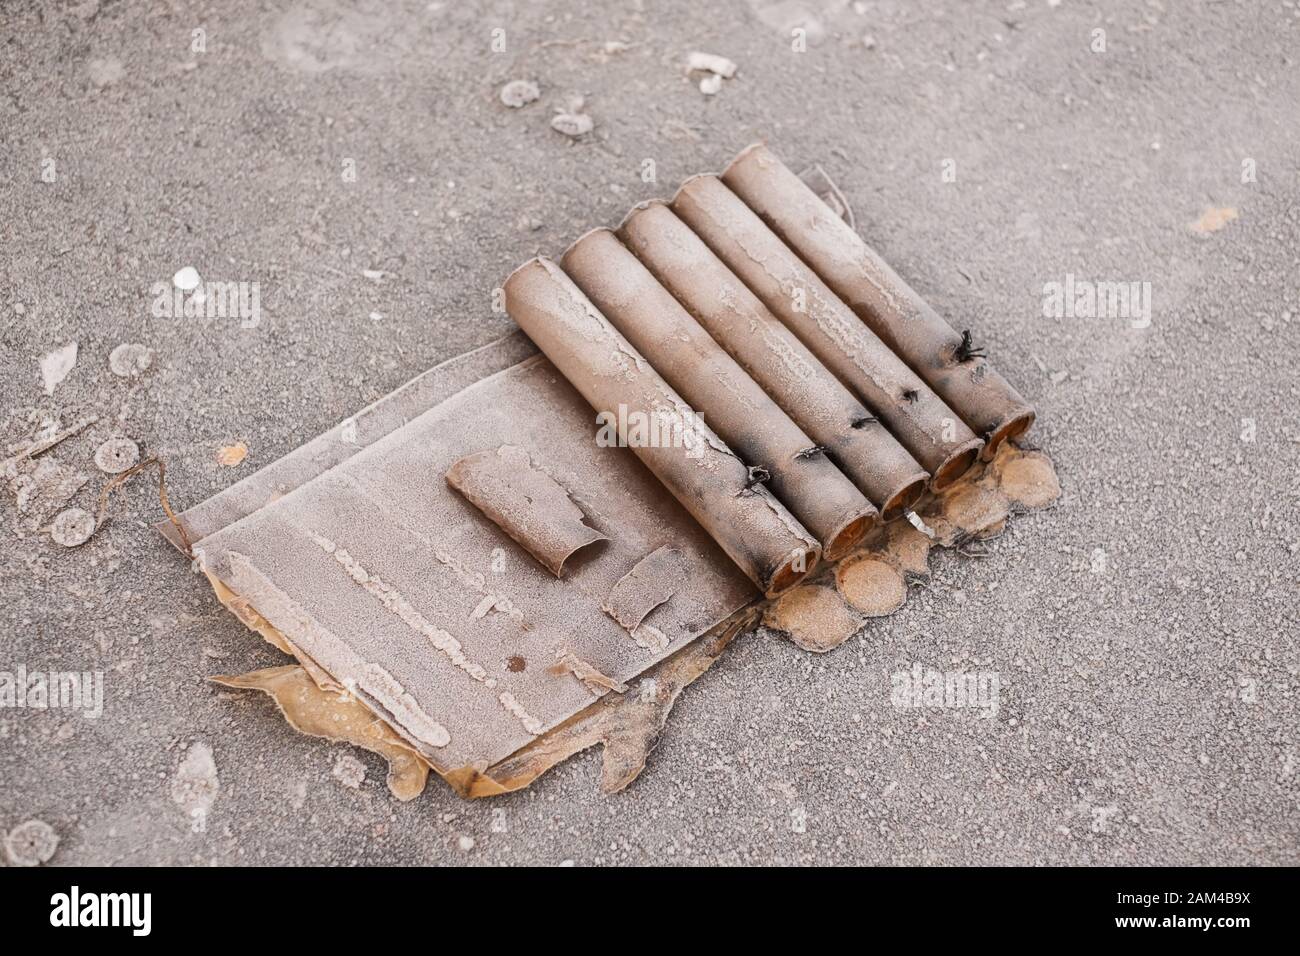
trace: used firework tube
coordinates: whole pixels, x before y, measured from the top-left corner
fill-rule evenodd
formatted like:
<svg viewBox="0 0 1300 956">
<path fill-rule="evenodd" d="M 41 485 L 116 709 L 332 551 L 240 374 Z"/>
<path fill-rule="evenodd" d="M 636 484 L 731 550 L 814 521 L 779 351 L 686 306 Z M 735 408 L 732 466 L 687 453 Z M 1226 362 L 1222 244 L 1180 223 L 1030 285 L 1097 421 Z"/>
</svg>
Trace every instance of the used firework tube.
<svg viewBox="0 0 1300 956">
<path fill-rule="evenodd" d="M 689 179 L 676 194 L 671 207 L 830 370 L 854 391 L 900 442 L 932 476 L 932 488 L 943 489 L 967 471 L 977 459 L 983 443 L 954 412 L 793 253 L 717 176 L 705 175 Z"/>
<path fill-rule="evenodd" d="M 986 438 L 985 457 L 990 457 L 1001 442 L 1027 432 L 1035 418 L 1034 409 L 972 347 L 968 333 L 958 333 L 838 216 L 763 144 L 755 144 L 739 154 L 721 178 L 766 224 L 818 274 L 820 278 L 978 434 Z"/>
<path fill-rule="evenodd" d="M 812 440 L 674 298 L 624 244 L 608 229 L 595 229 L 576 241 L 559 261 L 562 268 L 609 321 L 751 469 L 753 480 L 762 482 L 819 541 L 826 559 L 835 560 L 847 553 L 878 520 L 878 511 Z"/>
<path fill-rule="evenodd" d="M 820 559 L 820 546 L 778 500 L 762 486 L 752 487 L 748 468 L 696 414 L 553 261 L 536 257 L 513 272 L 504 285 L 507 311 L 559 371 L 596 410 L 617 421 L 621 443 L 625 443 L 766 596 L 782 592 L 806 577 Z M 656 433 L 681 436 L 674 441 L 629 441 L 629 423 L 637 412 L 657 422 Z"/>
<path fill-rule="evenodd" d="M 879 509 L 883 520 L 894 520 L 911 508 L 924 491 L 930 476 L 862 404 L 696 235 L 665 203 L 654 201 L 634 208 L 619 228 L 619 236 L 708 333 L 827 454 Z"/>
</svg>

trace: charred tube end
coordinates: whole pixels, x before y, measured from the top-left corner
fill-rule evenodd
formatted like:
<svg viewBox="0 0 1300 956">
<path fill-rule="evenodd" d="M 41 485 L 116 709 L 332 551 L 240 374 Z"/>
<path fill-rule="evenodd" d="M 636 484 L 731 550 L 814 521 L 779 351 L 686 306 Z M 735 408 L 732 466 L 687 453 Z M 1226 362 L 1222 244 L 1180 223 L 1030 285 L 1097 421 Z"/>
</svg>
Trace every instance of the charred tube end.
<svg viewBox="0 0 1300 956">
<path fill-rule="evenodd" d="M 982 440 L 976 438 L 962 445 L 936 469 L 931 482 L 932 490 L 940 491 L 950 486 L 962 476 L 977 462 L 983 444 Z"/>
<path fill-rule="evenodd" d="M 885 501 L 880 513 L 882 521 L 889 522 L 901 517 L 914 508 L 924 493 L 929 482 L 929 476 L 923 472 L 911 479 Z"/>
<path fill-rule="evenodd" d="M 879 516 L 874 507 L 859 513 L 848 521 L 824 543 L 823 557 L 828 561 L 836 561 L 852 550 L 879 521 Z"/>
<path fill-rule="evenodd" d="M 771 576 L 766 592 L 766 597 L 773 597 L 793 587 L 809 575 L 816 567 L 820 558 L 819 548 L 801 548 L 792 552 Z"/>
<path fill-rule="evenodd" d="M 1036 418 L 1036 412 L 1031 408 L 1025 408 L 1015 413 L 995 429 L 987 439 L 985 447 L 981 456 L 983 460 L 990 460 L 1004 441 L 1016 439 L 1029 431 Z"/>
</svg>

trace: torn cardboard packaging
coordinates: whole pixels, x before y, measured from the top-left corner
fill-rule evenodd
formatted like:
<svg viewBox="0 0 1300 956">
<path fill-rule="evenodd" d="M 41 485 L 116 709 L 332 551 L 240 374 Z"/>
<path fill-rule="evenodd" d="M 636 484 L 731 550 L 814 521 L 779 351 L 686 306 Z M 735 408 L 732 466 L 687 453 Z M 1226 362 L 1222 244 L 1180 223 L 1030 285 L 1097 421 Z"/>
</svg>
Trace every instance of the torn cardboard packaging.
<svg viewBox="0 0 1300 956">
<path fill-rule="evenodd" d="M 197 560 L 223 604 L 298 663 L 214 680 L 269 695 L 296 729 L 364 746 L 390 761 L 389 787 L 402 800 L 419 793 L 431 768 L 469 798 L 516 790 L 561 759 L 600 742 L 605 749 L 604 789 L 620 789 L 639 773 L 680 691 L 761 618 L 808 650 L 825 651 L 902 603 L 909 579 L 925 573 L 928 548 L 998 531 L 1012 508 L 1043 505 L 1057 493 L 1050 462 L 1007 441 L 1028 428 L 1033 412 L 990 367 L 968 335 L 954 333 L 864 245 L 821 196 L 848 207 L 819 169 L 820 197 L 762 147 L 751 147 L 720 177 L 694 177 L 667 203 L 643 204 L 618 229 L 589 232 L 556 262 L 532 259 L 506 280 L 506 303 L 523 331 L 440 365 L 287 456 L 158 528 Z"/>
</svg>

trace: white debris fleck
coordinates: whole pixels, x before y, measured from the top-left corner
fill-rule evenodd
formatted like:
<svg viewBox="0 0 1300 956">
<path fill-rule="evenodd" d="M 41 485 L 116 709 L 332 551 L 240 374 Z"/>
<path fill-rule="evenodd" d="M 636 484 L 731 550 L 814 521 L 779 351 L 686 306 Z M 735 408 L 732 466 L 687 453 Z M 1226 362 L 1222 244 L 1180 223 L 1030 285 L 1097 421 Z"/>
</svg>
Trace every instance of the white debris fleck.
<svg viewBox="0 0 1300 956">
<path fill-rule="evenodd" d="M 81 508 L 73 507 L 60 512 L 55 518 L 51 527 L 51 537 L 57 543 L 65 547 L 76 547 L 86 542 L 95 531 L 95 520 L 88 512 Z"/>
<path fill-rule="evenodd" d="M 721 90 L 723 77 L 717 74 L 709 74 L 700 80 L 699 87 L 701 93 L 710 96 L 715 95 Z"/>
<path fill-rule="evenodd" d="M 192 291 L 198 287 L 201 281 L 201 277 L 195 268 L 191 266 L 186 266 L 177 271 L 173 277 L 173 284 L 176 288 L 186 292 Z"/>
<path fill-rule="evenodd" d="M 96 88 L 102 89 L 115 84 L 121 80 L 125 74 L 123 62 L 115 57 L 104 57 L 89 60 L 87 64 L 87 73 L 90 80 Z"/>
<path fill-rule="evenodd" d="M 136 343 L 125 343 L 115 347 L 110 354 L 109 361 L 110 369 L 114 375 L 123 378 L 137 378 L 151 367 L 154 355 L 153 350 L 143 345 Z"/>
<path fill-rule="evenodd" d="M 384 279 L 389 274 L 382 270 L 370 269 L 362 269 L 362 275 L 366 278 L 378 282 Z"/>
<path fill-rule="evenodd" d="M 687 61 L 688 70 L 709 72 L 719 77 L 729 79 L 734 77 L 738 68 L 735 62 L 723 56 L 696 51 L 689 54 Z"/>
<path fill-rule="evenodd" d="M 514 80 L 505 84 L 500 91 L 499 95 L 502 103 L 508 107 L 517 109 L 537 100 L 540 96 L 540 90 L 536 83 L 526 80 Z"/>
<path fill-rule="evenodd" d="M 793 833 L 800 834 L 806 833 L 807 827 L 807 813 L 805 808 L 801 806 L 796 806 L 791 811 L 791 826 Z"/>
<path fill-rule="evenodd" d="M 134 466 L 140 460 L 139 446 L 129 438 L 115 437 L 107 440 L 96 450 L 94 458 L 96 465 L 100 470 L 108 474 L 119 474 Z"/>
<path fill-rule="evenodd" d="M 366 767 L 361 761 L 351 754 L 343 754 L 338 758 L 332 771 L 332 775 L 344 786 L 353 789 L 359 789 L 366 777 Z"/>
<path fill-rule="evenodd" d="M 927 536 L 932 539 L 936 537 L 934 530 L 924 523 L 924 522 L 915 511 L 909 511 L 906 516 L 908 521 L 918 530 Z"/>
<path fill-rule="evenodd" d="M 510 692 L 506 691 L 498 695 L 498 699 L 504 708 L 519 720 L 527 732 L 535 736 L 540 735 L 543 729 L 542 723 L 534 717 L 529 714 L 526 710 Z"/>
<path fill-rule="evenodd" d="M 468 853 L 475 847 L 476 842 L 473 836 L 463 835 L 458 838 L 458 846 L 461 851 Z"/>
<path fill-rule="evenodd" d="M 6 855 L 11 865 L 23 867 L 34 867 L 49 861 L 53 857 L 59 842 L 58 835 L 50 825 L 38 819 L 32 819 L 18 825 L 5 837 L 4 844 Z"/>
<path fill-rule="evenodd" d="M 77 360 L 78 346 L 77 341 L 72 341 L 46 355 L 41 361 L 40 366 L 45 391 L 47 395 L 52 395 L 57 387 L 67 376 L 75 365 Z"/>
<path fill-rule="evenodd" d="M 205 832 L 208 815 L 219 792 L 218 774 L 211 747 L 203 743 L 194 743 L 190 747 L 172 778 L 171 785 L 171 797 L 190 819 L 193 832 L 200 833 Z"/>
<path fill-rule="evenodd" d="M 591 132 L 594 127 L 594 122 L 588 114 L 563 112 L 555 115 L 551 121 L 552 128 L 561 133 L 572 138 L 576 138 Z"/>
</svg>

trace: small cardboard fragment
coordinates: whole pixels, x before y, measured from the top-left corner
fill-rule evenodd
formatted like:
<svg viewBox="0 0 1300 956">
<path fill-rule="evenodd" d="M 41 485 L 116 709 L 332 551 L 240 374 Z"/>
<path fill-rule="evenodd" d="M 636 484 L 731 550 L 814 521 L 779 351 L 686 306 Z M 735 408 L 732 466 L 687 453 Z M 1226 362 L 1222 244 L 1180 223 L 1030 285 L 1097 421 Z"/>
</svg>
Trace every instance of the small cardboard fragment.
<svg viewBox="0 0 1300 956">
<path fill-rule="evenodd" d="M 841 563 L 836 570 L 836 585 L 842 598 L 858 612 L 868 617 L 886 617 L 902 607 L 906 600 L 906 582 L 902 573 L 889 562 L 868 556 L 863 556 Z"/>
<path fill-rule="evenodd" d="M 850 609 L 833 588 L 820 584 L 801 584 L 782 595 L 765 612 L 764 623 L 771 628 L 785 633 L 795 645 L 806 651 L 821 653 L 837 647 L 854 634 L 862 624 L 862 620 Z"/>
<path fill-rule="evenodd" d="M 446 472 L 446 481 L 558 578 L 562 576 L 566 560 L 581 548 L 609 538 L 584 523 L 585 515 L 562 485 L 532 461 L 527 451 L 516 446 L 504 445 L 495 450 L 479 452 L 459 459 Z"/>
<path fill-rule="evenodd" d="M 571 653 L 562 653 L 556 663 L 548 668 L 548 673 L 558 676 L 570 674 L 579 679 L 596 697 L 602 697 L 611 690 L 620 693 L 627 692 L 627 685 L 605 675 L 594 666 Z"/>
<path fill-rule="evenodd" d="M 237 676 L 217 675 L 209 678 L 212 682 L 235 689 L 253 689 L 263 692 L 272 698 L 290 725 L 302 733 L 334 741 L 354 744 L 384 757 L 390 766 L 387 781 L 390 790 L 400 801 L 410 801 L 424 790 L 429 770 L 428 764 L 362 702 L 345 692 L 332 692 L 320 688 L 301 665 L 287 665 L 263 669 Z"/>
<path fill-rule="evenodd" d="M 684 571 L 681 551 L 666 545 L 658 548 L 643 558 L 615 584 L 601 609 L 630 632 L 635 632 L 651 611 L 668 601 L 675 594 Z"/>
<path fill-rule="evenodd" d="M 1001 491 L 1013 501 L 1027 508 L 1040 508 L 1054 501 L 1061 493 L 1060 485 L 1050 458 L 1039 452 L 1024 452 L 1017 456 L 999 457 L 994 466 L 998 474 Z"/>
<path fill-rule="evenodd" d="M 244 461 L 248 454 L 248 448 L 244 442 L 240 441 L 227 446 L 220 447 L 215 456 L 218 464 L 224 467 L 236 467 Z"/>
<path fill-rule="evenodd" d="M 1206 207 L 1198 219 L 1189 224 L 1189 229 L 1196 233 L 1204 235 L 1219 231 L 1232 221 L 1239 217 L 1239 211 L 1234 207 Z"/>
</svg>

